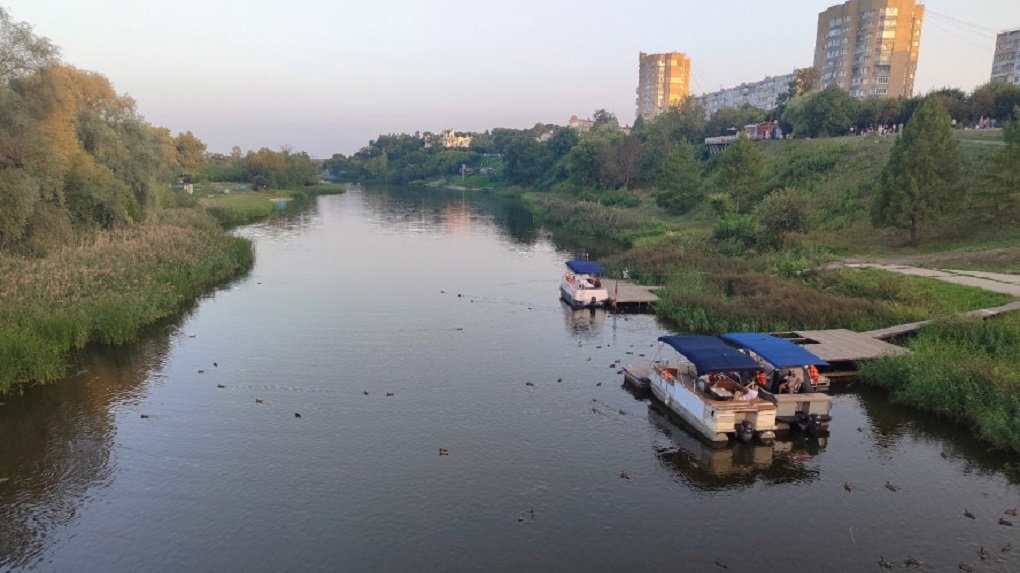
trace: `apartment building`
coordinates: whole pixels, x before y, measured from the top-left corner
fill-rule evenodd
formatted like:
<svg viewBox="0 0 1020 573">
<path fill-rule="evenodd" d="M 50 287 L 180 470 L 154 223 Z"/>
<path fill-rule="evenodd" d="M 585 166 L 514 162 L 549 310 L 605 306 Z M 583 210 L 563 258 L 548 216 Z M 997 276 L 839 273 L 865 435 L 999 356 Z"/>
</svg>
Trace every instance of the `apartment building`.
<svg viewBox="0 0 1020 573">
<path fill-rule="evenodd" d="M 637 90 L 637 115 L 648 121 L 672 106 L 681 103 L 689 94 L 690 71 L 691 61 L 684 53 L 673 52 L 660 54 L 647 54 L 642 51 L 639 55 L 639 84 Z"/>
<path fill-rule="evenodd" d="M 820 86 L 837 85 L 859 98 L 872 96 L 887 97 L 912 96 L 917 65 L 925 6 L 912 0 L 850 0 L 842 4 L 831 7 L 819 14 L 814 63 L 821 75 Z"/>
<path fill-rule="evenodd" d="M 998 33 L 990 82 L 995 83 L 1004 83 L 1020 85 L 1020 29 Z"/>
<path fill-rule="evenodd" d="M 787 92 L 790 84 L 796 77 L 795 73 L 777 76 L 770 76 L 756 82 L 744 83 L 734 87 L 704 94 L 698 98 L 709 116 L 724 108 L 739 107 L 746 104 L 762 109 L 769 110 L 776 108 L 778 96 Z"/>
</svg>

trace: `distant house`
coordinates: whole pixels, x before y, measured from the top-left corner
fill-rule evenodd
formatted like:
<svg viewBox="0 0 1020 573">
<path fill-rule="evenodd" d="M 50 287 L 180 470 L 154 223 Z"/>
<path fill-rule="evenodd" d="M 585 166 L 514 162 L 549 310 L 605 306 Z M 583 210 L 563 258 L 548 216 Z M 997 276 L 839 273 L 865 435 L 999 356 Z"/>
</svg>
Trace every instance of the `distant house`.
<svg viewBox="0 0 1020 573">
<path fill-rule="evenodd" d="M 440 133 L 425 132 L 422 137 L 424 141 L 424 147 L 428 148 L 434 146 L 448 148 L 466 148 L 470 147 L 472 140 L 472 135 L 456 132 L 452 129 L 448 129 L 438 132 Z"/>
<path fill-rule="evenodd" d="M 580 118 L 575 115 L 572 115 L 568 123 L 568 127 L 580 133 L 587 133 L 594 127 L 594 120 L 590 119 Z"/>
</svg>

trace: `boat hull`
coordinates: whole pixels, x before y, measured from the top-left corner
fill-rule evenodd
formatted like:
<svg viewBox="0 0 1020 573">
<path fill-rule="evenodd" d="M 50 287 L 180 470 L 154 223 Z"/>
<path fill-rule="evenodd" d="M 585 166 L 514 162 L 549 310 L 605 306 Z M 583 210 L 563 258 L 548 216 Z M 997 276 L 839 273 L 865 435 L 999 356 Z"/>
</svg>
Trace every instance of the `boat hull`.
<svg viewBox="0 0 1020 573">
<path fill-rule="evenodd" d="M 748 402 L 742 401 L 720 401 L 708 399 L 698 394 L 694 389 L 692 380 L 674 376 L 664 379 L 657 368 L 653 368 L 649 374 L 650 387 L 652 394 L 693 428 L 714 444 L 725 444 L 733 437 L 753 435 L 764 441 L 769 441 L 775 438 L 775 420 L 776 406 L 759 398 Z"/>
<path fill-rule="evenodd" d="M 571 306 L 576 309 L 587 308 L 595 308 L 607 306 L 610 301 L 609 296 L 607 291 L 603 289 L 580 289 L 564 280 L 560 287 L 560 291 L 561 299 Z"/>
</svg>

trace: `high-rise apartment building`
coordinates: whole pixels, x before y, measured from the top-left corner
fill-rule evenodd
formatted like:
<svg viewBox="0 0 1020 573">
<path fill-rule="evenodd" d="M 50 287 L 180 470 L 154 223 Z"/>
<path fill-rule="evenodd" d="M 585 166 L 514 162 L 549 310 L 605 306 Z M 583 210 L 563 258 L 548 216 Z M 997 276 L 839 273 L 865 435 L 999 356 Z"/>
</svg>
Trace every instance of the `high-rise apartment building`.
<svg viewBox="0 0 1020 573">
<path fill-rule="evenodd" d="M 998 33 L 990 82 L 995 83 L 1004 83 L 1020 85 L 1020 29 Z"/>
<path fill-rule="evenodd" d="M 820 75 L 820 87 L 836 84 L 856 97 L 878 96 L 883 97 L 912 96 L 921 38 L 921 30 L 925 7 L 914 0 L 850 0 L 842 4 L 830 7 L 819 15 L 814 64 Z"/>
<path fill-rule="evenodd" d="M 637 90 L 637 110 L 638 116 L 648 120 L 665 111 L 671 106 L 680 104 L 689 95 L 690 68 L 691 60 L 683 53 L 648 54 L 641 52 L 639 56 L 639 84 Z"/>
</svg>

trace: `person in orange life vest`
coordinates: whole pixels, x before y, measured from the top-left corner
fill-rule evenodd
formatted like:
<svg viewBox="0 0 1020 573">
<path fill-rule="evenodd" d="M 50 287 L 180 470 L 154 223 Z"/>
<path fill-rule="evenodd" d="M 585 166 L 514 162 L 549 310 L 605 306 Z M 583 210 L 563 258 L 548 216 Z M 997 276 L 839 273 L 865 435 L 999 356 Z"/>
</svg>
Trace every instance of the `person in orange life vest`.
<svg viewBox="0 0 1020 573">
<path fill-rule="evenodd" d="M 813 364 L 808 366 L 808 371 L 809 375 L 812 385 L 817 385 L 819 380 L 819 372 L 815 365 Z"/>
<path fill-rule="evenodd" d="M 756 373 L 755 377 L 758 387 L 767 387 L 768 381 L 767 377 L 763 371 L 760 370 Z"/>
</svg>

